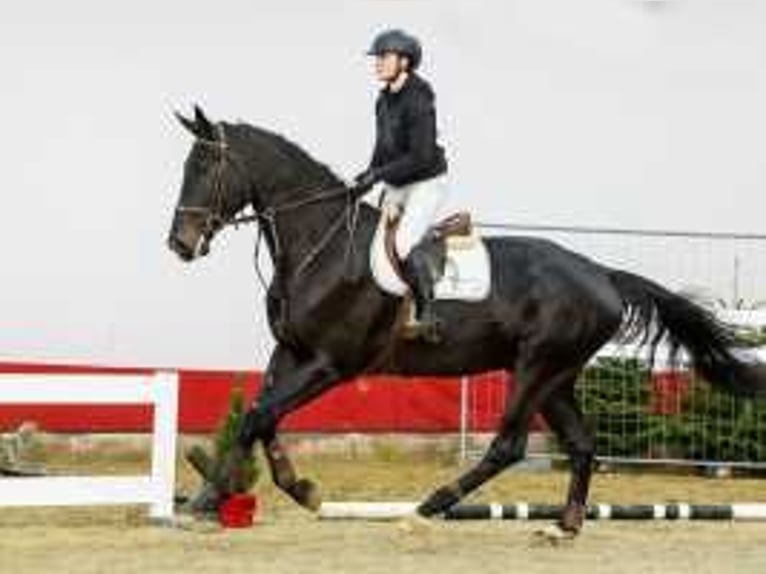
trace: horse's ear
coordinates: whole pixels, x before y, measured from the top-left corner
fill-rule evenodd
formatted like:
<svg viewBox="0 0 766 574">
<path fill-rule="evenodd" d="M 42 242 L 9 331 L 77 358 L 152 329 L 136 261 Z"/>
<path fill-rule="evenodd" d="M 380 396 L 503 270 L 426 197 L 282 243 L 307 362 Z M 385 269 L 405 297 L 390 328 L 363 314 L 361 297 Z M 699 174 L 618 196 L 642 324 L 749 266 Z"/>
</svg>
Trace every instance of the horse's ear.
<svg viewBox="0 0 766 574">
<path fill-rule="evenodd" d="M 191 133 L 196 136 L 198 136 L 198 131 L 196 123 L 192 120 L 188 119 L 179 112 L 174 110 L 174 115 L 181 125 Z"/>
<path fill-rule="evenodd" d="M 194 108 L 195 116 L 195 121 L 197 128 L 199 131 L 199 137 L 212 141 L 216 141 L 216 131 L 213 124 L 206 116 L 200 106 L 195 104 Z"/>
</svg>

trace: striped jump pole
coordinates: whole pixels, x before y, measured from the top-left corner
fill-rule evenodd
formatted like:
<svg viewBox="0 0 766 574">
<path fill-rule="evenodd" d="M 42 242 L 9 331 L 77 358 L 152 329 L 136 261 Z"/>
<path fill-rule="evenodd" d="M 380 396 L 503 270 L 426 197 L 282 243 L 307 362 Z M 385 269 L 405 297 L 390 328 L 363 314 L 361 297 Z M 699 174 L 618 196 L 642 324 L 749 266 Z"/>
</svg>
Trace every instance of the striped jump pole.
<svg viewBox="0 0 766 574">
<path fill-rule="evenodd" d="M 586 516 L 589 520 L 708 520 L 731 521 L 766 521 L 766 503 L 747 503 L 706 505 L 679 503 L 649 504 L 627 505 L 596 504 L 588 506 Z M 447 520 L 556 520 L 562 516 L 564 505 L 516 503 L 514 504 L 463 504 L 454 506 L 441 517 Z M 392 520 L 414 515 L 418 503 L 402 502 L 327 502 L 322 504 L 318 514 L 321 519 L 336 520 Z"/>
</svg>

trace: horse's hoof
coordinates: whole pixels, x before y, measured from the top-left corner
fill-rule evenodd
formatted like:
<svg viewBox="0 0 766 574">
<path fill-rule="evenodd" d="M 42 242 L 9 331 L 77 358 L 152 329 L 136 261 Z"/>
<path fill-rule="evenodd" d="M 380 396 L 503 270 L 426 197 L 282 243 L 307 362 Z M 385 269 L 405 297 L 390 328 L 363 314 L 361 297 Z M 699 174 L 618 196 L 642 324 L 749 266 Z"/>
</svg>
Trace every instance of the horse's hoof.
<svg viewBox="0 0 766 574">
<path fill-rule="evenodd" d="M 322 502 L 321 493 L 317 484 L 308 479 L 299 479 L 290 487 L 289 492 L 292 498 L 299 504 L 305 508 L 313 512 L 317 512 L 321 506 Z"/>
<path fill-rule="evenodd" d="M 444 512 L 460 501 L 460 497 L 455 486 L 446 486 L 438 489 L 434 492 L 422 503 L 416 509 L 417 514 L 423 517 L 428 518 Z"/>
<path fill-rule="evenodd" d="M 572 540 L 577 536 L 578 532 L 573 530 L 564 529 L 558 524 L 550 524 L 534 532 L 534 537 L 537 542 L 553 545 Z"/>
</svg>

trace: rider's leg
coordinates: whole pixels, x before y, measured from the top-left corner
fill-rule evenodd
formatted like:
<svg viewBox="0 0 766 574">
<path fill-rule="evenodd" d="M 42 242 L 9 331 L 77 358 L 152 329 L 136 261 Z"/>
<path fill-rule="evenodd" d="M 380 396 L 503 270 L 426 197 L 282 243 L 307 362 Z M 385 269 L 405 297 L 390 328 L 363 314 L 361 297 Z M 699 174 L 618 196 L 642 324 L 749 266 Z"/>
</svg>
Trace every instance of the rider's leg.
<svg viewBox="0 0 766 574">
<path fill-rule="evenodd" d="M 436 275 L 433 265 L 433 257 L 425 245 L 417 244 L 403 261 L 401 267 L 404 277 L 408 283 L 413 294 L 414 310 L 414 321 L 408 324 L 406 336 L 422 337 L 430 342 L 438 342 L 440 338 L 438 330 L 439 321 L 433 309 L 434 287 Z"/>
<path fill-rule="evenodd" d="M 427 339 L 438 340 L 438 322 L 432 307 L 434 284 L 437 276 L 433 267 L 433 258 L 422 241 L 447 199 L 447 188 L 443 176 L 415 183 L 396 190 L 401 194 L 394 197 L 403 203 L 403 211 L 396 238 L 397 251 L 402 260 L 402 270 L 412 292 L 415 305 L 415 324 L 410 326 L 410 330 L 417 335 L 423 334 Z"/>
<path fill-rule="evenodd" d="M 439 176 L 431 179 L 413 183 L 403 187 L 391 189 L 391 194 L 403 207 L 402 218 L 397 233 L 396 244 L 399 257 L 406 258 L 415 245 L 424 237 L 448 199 L 448 190 L 444 176 Z"/>
</svg>

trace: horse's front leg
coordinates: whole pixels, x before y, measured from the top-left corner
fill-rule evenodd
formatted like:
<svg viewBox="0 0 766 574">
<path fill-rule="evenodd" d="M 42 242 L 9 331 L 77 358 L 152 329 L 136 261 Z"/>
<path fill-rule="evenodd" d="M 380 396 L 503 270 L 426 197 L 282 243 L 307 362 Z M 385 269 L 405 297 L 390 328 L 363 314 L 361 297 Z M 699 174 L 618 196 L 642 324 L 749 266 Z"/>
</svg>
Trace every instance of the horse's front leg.
<svg viewBox="0 0 766 574">
<path fill-rule="evenodd" d="M 259 395 L 245 417 L 238 433 L 238 450 L 234 456 L 244 456 L 252 451 L 255 442 L 259 441 L 263 443 L 267 461 L 275 484 L 299 504 L 311 510 L 317 510 L 322 501 L 317 487 L 311 480 L 299 478 L 292 463 L 277 437 L 277 425 L 284 416 L 315 398 L 339 382 L 342 377 L 327 356 L 316 354 L 306 357 L 298 357 L 290 348 L 280 345 L 273 354 Z"/>
</svg>

